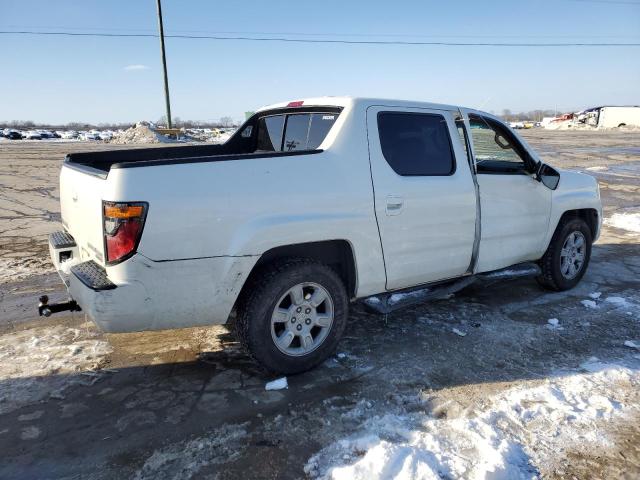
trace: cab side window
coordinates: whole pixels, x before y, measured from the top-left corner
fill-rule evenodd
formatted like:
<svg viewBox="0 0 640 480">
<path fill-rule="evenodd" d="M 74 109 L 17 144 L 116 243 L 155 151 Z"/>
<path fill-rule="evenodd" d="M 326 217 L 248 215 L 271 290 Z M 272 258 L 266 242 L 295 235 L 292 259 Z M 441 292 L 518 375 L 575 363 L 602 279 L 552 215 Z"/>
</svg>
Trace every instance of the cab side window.
<svg viewBox="0 0 640 480">
<path fill-rule="evenodd" d="M 383 155 L 389 165 L 399 176 L 445 176 L 452 175 L 455 170 L 455 162 L 449 132 L 445 118 L 441 115 L 416 113 L 392 112 L 379 112 L 378 117 L 378 125 L 380 142 Z"/>
<path fill-rule="evenodd" d="M 490 119 L 475 115 L 469 115 L 470 131 L 473 142 L 476 164 L 477 174 L 527 174 L 527 165 L 522 147 L 514 140 L 505 127 Z"/>
</svg>

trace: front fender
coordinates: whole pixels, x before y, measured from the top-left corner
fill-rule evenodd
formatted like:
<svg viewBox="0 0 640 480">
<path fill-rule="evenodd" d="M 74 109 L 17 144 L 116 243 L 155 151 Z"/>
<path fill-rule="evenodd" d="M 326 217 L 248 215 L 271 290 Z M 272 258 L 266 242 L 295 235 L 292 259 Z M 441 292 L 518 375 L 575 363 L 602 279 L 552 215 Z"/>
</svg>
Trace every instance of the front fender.
<svg viewBox="0 0 640 480">
<path fill-rule="evenodd" d="M 569 211 L 590 209 L 596 211 L 598 220 L 596 227 L 596 231 L 593 239 L 594 243 L 598 238 L 600 233 L 602 221 L 602 207 L 599 189 L 596 179 L 591 176 L 573 171 L 559 170 L 561 175 L 558 187 L 552 194 L 552 204 L 550 220 L 545 245 L 548 246 L 555 231 L 564 213 Z"/>
</svg>

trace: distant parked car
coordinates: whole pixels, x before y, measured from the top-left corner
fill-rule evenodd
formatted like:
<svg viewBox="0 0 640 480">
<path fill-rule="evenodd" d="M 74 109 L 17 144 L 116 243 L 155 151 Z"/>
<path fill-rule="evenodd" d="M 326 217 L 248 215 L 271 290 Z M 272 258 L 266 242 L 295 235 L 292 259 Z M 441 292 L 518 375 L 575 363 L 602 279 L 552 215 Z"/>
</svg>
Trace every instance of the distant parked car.
<svg viewBox="0 0 640 480">
<path fill-rule="evenodd" d="M 9 131 L 9 132 L 5 134 L 5 136 L 7 139 L 14 140 L 21 140 L 23 137 L 21 133 L 17 131 Z"/>
<path fill-rule="evenodd" d="M 41 139 L 45 139 L 60 138 L 60 136 L 54 132 L 46 130 L 38 130 L 37 133 L 39 133 L 41 138 Z"/>
<path fill-rule="evenodd" d="M 80 138 L 84 140 L 101 140 L 99 131 L 98 133 L 93 131 L 91 132 L 86 132 L 83 134 L 81 134 Z"/>
<path fill-rule="evenodd" d="M 28 131 L 24 133 L 23 132 L 22 138 L 27 139 L 34 140 L 38 140 L 42 139 L 42 137 L 40 133 L 36 131 Z"/>
<path fill-rule="evenodd" d="M 79 135 L 80 134 L 76 131 L 70 130 L 71 131 L 67 131 L 61 132 L 61 138 L 66 139 L 77 139 Z"/>
</svg>

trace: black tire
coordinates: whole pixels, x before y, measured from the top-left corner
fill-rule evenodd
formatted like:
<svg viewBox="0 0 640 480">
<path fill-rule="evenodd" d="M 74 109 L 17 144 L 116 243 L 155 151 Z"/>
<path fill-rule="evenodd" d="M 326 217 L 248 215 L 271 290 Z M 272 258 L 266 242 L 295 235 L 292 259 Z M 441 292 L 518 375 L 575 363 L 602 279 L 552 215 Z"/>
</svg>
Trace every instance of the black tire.
<svg viewBox="0 0 640 480">
<path fill-rule="evenodd" d="M 554 234 L 547 250 L 539 262 L 542 271 L 541 275 L 536 278 L 539 284 L 546 289 L 557 291 L 563 291 L 568 290 L 576 286 L 580 281 L 584 275 L 588 267 L 590 259 L 592 247 L 592 235 L 590 229 L 584 220 L 580 219 L 571 219 L 558 226 Z M 575 232 L 579 232 L 584 237 L 585 245 L 584 261 L 576 275 L 572 278 L 568 278 L 563 275 L 561 271 L 561 252 L 564 244 L 568 237 Z"/>
<path fill-rule="evenodd" d="M 349 301 L 343 281 L 331 267 L 321 263 L 305 259 L 287 259 L 268 266 L 253 276 L 243 291 L 243 295 L 239 302 L 235 328 L 239 341 L 254 360 L 268 371 L 283 374 L 294 374 L 312 369 L 333 354 L 344 331 L 347 322 Z M 272 339 L 271 318 L 277 303 L 293 286 L 306 282 L 312 282 L 321 286 L 329 293 L 333 306 L 334 317 L 328 333 L 323 341 L 310 353 L 298 356 L 290 356 L 280 350 Z"/>
</svg>

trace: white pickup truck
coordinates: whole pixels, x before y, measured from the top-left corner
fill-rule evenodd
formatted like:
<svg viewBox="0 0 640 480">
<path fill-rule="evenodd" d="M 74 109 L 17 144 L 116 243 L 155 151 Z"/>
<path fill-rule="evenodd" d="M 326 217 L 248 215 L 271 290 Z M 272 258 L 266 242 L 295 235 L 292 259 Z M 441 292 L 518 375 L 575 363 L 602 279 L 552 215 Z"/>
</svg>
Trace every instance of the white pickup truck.
<svg viewBox="0 0 640 480">
<path fill-rule="evenodd" d="M 305 371 L 331 355 L 348 322 L 349 301 L 377 295 L 376 300 L 405 289 L 443 287 L 474 276 L 525 262 L 537 262 L 541 286 L 562 291 L 578 284 L 588 266 L 592 243 L 599 235 L 602 215 L 598 183 L 590 176 L 551 168 L 511 129 L 490 114 L 455 106 L 396 100 L 328 97 L 272 105 L 259 110 L 225 144 L 185 146 L 68 154 L 59 178 L 63 231 L 50 235 L 50 254 L 72 297 L 67 303 L 53 305 L 41 299 L 40 314 L 81 308 L 106 332 L 126 332 L 221 324 L 232 318 L 240 340 L 254 358 L 269 370 L 287 373 Z"/>
</svg>

